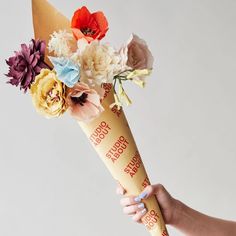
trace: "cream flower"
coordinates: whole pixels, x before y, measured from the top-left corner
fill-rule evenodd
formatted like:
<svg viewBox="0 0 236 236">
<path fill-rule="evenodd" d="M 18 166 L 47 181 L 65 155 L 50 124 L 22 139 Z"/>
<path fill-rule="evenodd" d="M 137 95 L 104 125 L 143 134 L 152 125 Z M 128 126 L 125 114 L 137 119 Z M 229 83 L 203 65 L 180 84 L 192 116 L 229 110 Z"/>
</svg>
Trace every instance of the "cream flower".
<svg viewBox="0 0 236 236">
<path fill-rule="evenodd" d="M 127 79 L 131 80 L 133 82 L 142 88 L 144 88 L 146 83 L 146 82 L 145 78 L 151 74 L 151 70 L 149 69 L 143 69 L 141 70 L 135 70 L 129 73 L 127 77 Z"/>
<path fill-rule="evenodd" d="M 53 52 L 55 56 L 60 57 L 70 57 L 74 51 L 75 51 L 77 46 L 76 45 L 77 43 L 73 36 L 74 35 L 70 33 L 65 30 L 61 30 L 57 32 L 55 32 L 53 33 L 49 42 L 48 45 L 49 52 Z"/>
<path fill-rule="evenodd" d="M 120 67 L 119 63 L 120 61 L 120 57 L 118 53 L 110 46 L 105 44 L 100 44 L 99 41 L 93 41 L 91 44 L 87 45 L 83 51 L 79 56 L 79 61 L 83 72 L 90 80 L 90 82 L 95 83 L 100 85 L 103 83 L 112 83 L 113 78 L 116 74 L 120 72 Z"/>
<path fill-rule="evenodd" d="M 57 117 L 64 113 L 66 111 L 65 94 L 65 90 L 63 84 L 58 80 L 55 72 L 47 69 L 42 69 L 39 75 L 37 76 L 36 76 L 34 84 L 32 84 L 31 88 L 31 92 L 33 103 L 37 111 L 41 114 L 47 118 Z"/>
</svg>

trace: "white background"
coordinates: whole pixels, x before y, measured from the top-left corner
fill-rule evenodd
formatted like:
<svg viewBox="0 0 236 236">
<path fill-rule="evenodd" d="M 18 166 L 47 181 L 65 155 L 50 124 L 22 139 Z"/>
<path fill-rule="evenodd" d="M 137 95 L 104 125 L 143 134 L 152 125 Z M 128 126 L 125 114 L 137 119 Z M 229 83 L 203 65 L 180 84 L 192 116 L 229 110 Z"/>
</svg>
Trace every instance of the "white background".
<svg viewBox="0 0 236 236">
<path fill-rule="evenodd" d="M 153 183 L 162 182 L 172 195 L 199 211 L 222 218 L 235 219 L 236 206 L 235 202 L 236 126 L 236 0 L 147 0 L 143 1 L 131 0 L 118 0 L 68 1 L 50 0 L 53 4 L 69 18 L 77 8 L 86 5 L 93 11 L 103 10 L 109 21 L 110 29 L 105 40 L 118 48 L 129 36 L 132 31 L 147 41 L 155 57 L 155 70 L 145 90 L 131 86 L 126 86 L 134 102 L 133 106 L 125 110 L 148 172 Z M 132 222 L 128 217 L 124 216 L 119 205 L 119 197 L 114 193 L 116 185 L 83 134 L 76 122 L 67 115 L 58 120 L 46 120 L 35 112 L 29 95 L 24 95 L 17 89 L 5 83 L 6 79 L 3 74 L 8 72 L 4 60 L 12 55 L 13 51 L 19 49 L 20 43 L 29 41 L 33 35 L 31 15 L 31 5 L 29 0 L 0 1 L 1 54 L 0 63 L 0 106 L 1 110 L 0 123 L 0 236 L 68 236 L 149 235 L 143 227 Z M 170 235 L 182 235 L 173 229 L 169 228 Z"/>
</svg>

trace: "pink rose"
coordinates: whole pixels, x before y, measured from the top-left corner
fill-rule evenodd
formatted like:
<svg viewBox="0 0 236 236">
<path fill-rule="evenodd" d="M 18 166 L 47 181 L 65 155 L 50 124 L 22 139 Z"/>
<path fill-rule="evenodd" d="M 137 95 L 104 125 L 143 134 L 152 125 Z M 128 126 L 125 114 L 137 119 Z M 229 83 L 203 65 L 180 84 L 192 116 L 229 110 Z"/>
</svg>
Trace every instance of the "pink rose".
<svg viewBox="0 0 236 236">
<path fill-rule="evenodd" d="M 133 69 L 140 69 L 138 70 L 145 69 L 152 69 L 153 65 L 154 59 L 145 41 L 138 37 L 137 35 L 133 34 L 132 35 L 126 47 L 127 47 L 128 51 L 127 52 L 128 57 L 127 62 L 127 66 L 131 67 Z"/>
<path fill-rule="evenodd" d="M 68 105 L 68 109 L 73 117 L 80 121 L 88 122 L 97 117 L 101 114 L 100 113 L 104 111 L 104 109 L 101 104 L 102 94 L 98 94 L 98 92 L 94 89 L 90 88 L 87 84 L 80 82 L 73 87 L 74 88 L 69 88 L 67 92 L 66 101 Z"/>
</svg>

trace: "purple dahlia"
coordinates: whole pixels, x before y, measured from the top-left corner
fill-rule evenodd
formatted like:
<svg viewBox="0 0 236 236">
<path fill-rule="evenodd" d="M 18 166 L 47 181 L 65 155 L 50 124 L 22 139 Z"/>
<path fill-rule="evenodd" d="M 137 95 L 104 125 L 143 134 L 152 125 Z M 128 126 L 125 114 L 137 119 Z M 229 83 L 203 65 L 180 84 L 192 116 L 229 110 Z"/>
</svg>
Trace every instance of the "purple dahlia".
<svg viewBox="0 0 236 236">
<path fill-rule="evenodd" d="M 46 45 L 45 41 L 37 40 L 32 39 L 30 45 L 28 46 L 25 44 L 21 44 L 21 50 L 17 52 L 16 51 L 14 56 L 9 58 L 6 62 L 9 66 L 9 70 L 8 74 L 5 75 L 11 79 L 7 82 L 15 86 L 20 86 L 20 89 L 23 89 L 25 93 L 29 87 L 30 89 L 32 83 L 34 82 L 35 78 L 40 72 L 42 68 L 49 68 L 47 64 L 44 61 L 44 60 Z"/>
</svg>

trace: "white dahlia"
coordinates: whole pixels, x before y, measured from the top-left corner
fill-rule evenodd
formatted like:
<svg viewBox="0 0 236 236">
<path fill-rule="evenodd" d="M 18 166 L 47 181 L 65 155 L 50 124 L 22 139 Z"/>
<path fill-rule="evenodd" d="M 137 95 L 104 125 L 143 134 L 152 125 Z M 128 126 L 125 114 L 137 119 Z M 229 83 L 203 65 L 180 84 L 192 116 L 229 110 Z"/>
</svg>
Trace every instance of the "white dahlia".
<svg viewBox="0 0 236 236">
<path fill-rule="evenodd" d="M 55 32 L 53 33 L 49 42 L 48 45 L 49 52 L 53 52 L 55 56 L 60 57 L 70 57 L 74 51 L 75 51 L 77 46 L 76 45 L 77 43 L 72 34 L 73 33 L 70 33 L 65 30 L 61 30 L 57 32 Z"/>
<path fill-rule="evenodd" d="M 98 84 L 107 83 L 112 83 L 113 77 L 120 72 L 121 68 L 120 67 L 120 55 L 110 46 L 106 44 L 100 44 L 99 41 L 94 41 L 90 43 L 92 44 L 88 44 L 79 56 L 79 60 L 81 67 L 81 71 L 89 78 L 91 82 Z"/>
</svg>

